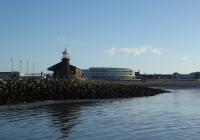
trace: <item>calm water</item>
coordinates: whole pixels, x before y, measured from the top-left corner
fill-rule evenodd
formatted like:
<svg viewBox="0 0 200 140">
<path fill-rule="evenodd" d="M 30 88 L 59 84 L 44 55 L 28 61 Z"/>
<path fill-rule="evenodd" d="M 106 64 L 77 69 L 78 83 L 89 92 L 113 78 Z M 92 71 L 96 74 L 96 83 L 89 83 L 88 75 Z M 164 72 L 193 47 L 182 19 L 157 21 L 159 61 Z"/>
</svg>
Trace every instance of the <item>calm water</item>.
<svg viewBox="0 0 200 140">
<path fill-rule="evenodd" d="M 91 140 L 107 140 L 105 139 L 114 140 L 145 140 L 149 139 L 156 140 L 189 140 L 199 140 L 200 136 L 200 89 L 195 89 L 191 90 L 172 90 L 172 93 L 163 94 L 151 97 L 114 100 L 102 100 L 94 102 L 78 103 L 64 103 L 47 105 L 35 106 L 0 107 L 0 140 L 14 140 L 18 139 L 22 140 L 29 139 L 29 140 L 36 139 L 45 139 L 50 140 L 59 139 L 82 140 L 90 139 Z"/>
</svg>

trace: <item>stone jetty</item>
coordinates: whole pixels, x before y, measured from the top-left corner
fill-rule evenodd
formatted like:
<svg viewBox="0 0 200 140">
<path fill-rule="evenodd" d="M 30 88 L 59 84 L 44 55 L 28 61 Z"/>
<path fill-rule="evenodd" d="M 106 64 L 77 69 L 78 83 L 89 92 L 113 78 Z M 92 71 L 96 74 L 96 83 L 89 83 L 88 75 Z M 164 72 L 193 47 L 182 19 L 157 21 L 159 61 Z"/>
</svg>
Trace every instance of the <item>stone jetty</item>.
<svg viewBox="0 0 200 140">
<path fill-rule="evenodd" d="M 53 80 L 46 79 L 42 80 L 0 80 L 0 105 L 10 104 L 14 104 L 32 102 L 50 100 L 63 100 L 86 99 L 104 99 L 125 98 L 151 96 L 166 92 L 166 91 L 162 90 L 149 88 L 145 87 L 130 85 L 126 85 L 114 84 L 106 81 L 84 80 L 79 80 L 75 79 L 71 80 Z"/>
</svg>

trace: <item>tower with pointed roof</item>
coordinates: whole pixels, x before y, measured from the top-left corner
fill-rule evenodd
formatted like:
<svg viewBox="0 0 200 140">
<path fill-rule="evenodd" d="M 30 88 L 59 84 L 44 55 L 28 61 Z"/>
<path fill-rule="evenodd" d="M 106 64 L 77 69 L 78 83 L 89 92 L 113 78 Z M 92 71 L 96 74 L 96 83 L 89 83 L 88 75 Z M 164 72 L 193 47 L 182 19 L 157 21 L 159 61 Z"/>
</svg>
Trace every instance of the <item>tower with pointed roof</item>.
<svg viewBox="0 0 200 140">
<path fill-rule="evenodd" d="M 66 59 L 70 60 L 70 57 L 68 53 L 67 54 L 67 49 L 65 47 L 65 50 L 63 52 L 63 58 L 61 59 Z"/>
<path fill-rule="evenodd" d="M 68 53 L 67 52 L 66 47 L 64 51 L 63 52 L 62 64 L 63 62 L 62 67 L 63 68 L 61 68 L 63 73 L 63 77 L 66 78 L 70 78 L 70 65 L 69 60 L 70 62 L 70 57 Z"/>
<path fill-rule="evenodd" d="M 68 78 L 66 79 L 73 78 L 77 78 L 81 77 L 81 74 L 80 69 L 72 65 L 70 65 L 70 62 L 69 62 L 71 58 L 70 57 L 68 53 L 66 47 L 65 49 L 62 54 L 63 54 L 61 61 L 61 62 L 54 65 L 48 68 L 48 70 L 53 71 L 54 78 Z"/>
</svg>

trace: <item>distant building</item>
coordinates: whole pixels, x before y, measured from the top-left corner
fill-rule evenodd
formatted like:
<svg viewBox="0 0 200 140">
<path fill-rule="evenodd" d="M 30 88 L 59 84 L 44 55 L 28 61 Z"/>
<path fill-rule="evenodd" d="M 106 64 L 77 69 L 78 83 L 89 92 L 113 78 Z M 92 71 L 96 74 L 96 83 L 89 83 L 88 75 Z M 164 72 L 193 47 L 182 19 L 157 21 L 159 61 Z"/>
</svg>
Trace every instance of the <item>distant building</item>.
<svg viewBox="0 0 200 140">
<path fill-rule="evenodd" d="M 45 79 L 47 75 L 47 74 L 42 72 L 40 73 L 35 73 L 25 74 L 21 73 L 20 76 L 21 79 Z"/>
<path fill-rule="evenodd" d="M 0 72 L 0 79 L 19 79 L 20 77 L 20 72 Z"/>
<path fill-rule="evenodd" d="M 174 73 L 173 74 L 173 79 L 182 80 L 196 80 L 200 79 L 200 72 L 195 72 L 188 74 L 180 74 L 176 72 Z"/>
<path fill-rule="evenodd" d="M 135 73 L 132 69 L 128 68 L 116 68 L 100 67 L 93 67 L 88 69 L 82 70 L 82 73 L 85 78 L 92 79 L 111 80 L 133 80 L 135 77 Z"/>
<path fill-rule="evenodd" d="M 26 74 L 15 71 L 13 72 L 0 72 L 0 79 L 42 79 L 46 78 L 46 76 L 47 74 L 38 73 L 30 74 Z"/>
<path fill-rule="evenodd" d="M 165 80 L 163 79 L 168 80 L 173 79 L 173 76 L 170 74 L 140 74 L 140 72 L 136 72 L 136 77 L 137 79 L 148 80 L 163 80 L 161 79 Z"/>
<path fill-rule="evenodd" d="M 148 80 L 199 80 L 200 78 L 200 72 L 195 72 L 188 74 L 180 74 L 176 72 L 172 74 L 140 74 L 140 72 L 136 72 L 136 77 L 137 79 Z"/>
<path fill-rule="evenodd" d="M 78 68 L 72 65 L 71 66 L 69 62 L 70 60 L 69 53 L 68 55 L 66 48 L 65 51 L 64 50 L 62 60 L 61 62 L 54 65 L 48 68 L 49 71 L 53 71 L 53 77 L 56 78 L 80 78 L 81 76 L 81 70 Z"/>
</svg>

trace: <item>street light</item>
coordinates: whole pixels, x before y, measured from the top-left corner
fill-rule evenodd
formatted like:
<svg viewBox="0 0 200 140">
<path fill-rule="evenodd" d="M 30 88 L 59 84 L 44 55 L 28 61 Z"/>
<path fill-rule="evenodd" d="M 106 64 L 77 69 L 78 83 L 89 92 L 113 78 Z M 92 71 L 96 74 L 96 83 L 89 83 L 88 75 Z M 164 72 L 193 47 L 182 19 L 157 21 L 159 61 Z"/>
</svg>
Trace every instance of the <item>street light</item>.
<svg viewBox="0 0 200 140">
<path fill-rule="evenodd" d="M 11 70 L 13 74 L 13 59 L 11 57 Z"/>
<path fill-rule="evenodd" d="M 34 62 L 32 66 L 33 66 L 33 76 L 34 74 L 34 66 L 35 68 Z"/>
<path fill-rule="evenodd" d="M 29 63 L 27 60 L 27 75 L 28 75 Z"/>
<path fill-rule="evenodd" d="M 22 71 L 22 60 L 19 61 L 20 65 L 20 74 Z"/>
</svg>

